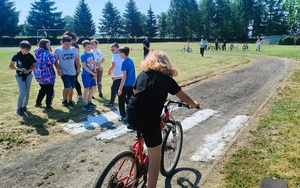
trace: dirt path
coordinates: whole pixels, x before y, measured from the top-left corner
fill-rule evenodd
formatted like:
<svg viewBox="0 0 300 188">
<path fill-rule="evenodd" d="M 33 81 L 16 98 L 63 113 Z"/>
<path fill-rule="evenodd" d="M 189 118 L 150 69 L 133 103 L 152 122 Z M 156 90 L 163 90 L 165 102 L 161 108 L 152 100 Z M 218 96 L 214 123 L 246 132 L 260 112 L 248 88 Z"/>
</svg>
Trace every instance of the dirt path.
<svg viewBox="0 0 300 188">
<path fill-rule="evenodd" d="M 268 57 L 256 56 L 254 61 L 245 67 L 226 74 L 202 81 L 184 88 L 186 92 L 201 103 L 203 109 L 211 109 L 217 112 L 217 113 L 205 121 L 190 129 L 184 133 L 184 146 L 179 164 L 175 174 L 170 178 L 159 177 L 158 187 L 198 187 L 203 180 L 201 177 L 210 171 L 210 167 L 223 156 L 222 154 L 212 155 L 202 160 L 190 160 L 196 151 L 207 144 L 206 139 L 207 135 L 214 135 L 227 126 L 229 121 L 237 117 L 251 117 L 261 105 L 288 74 L 292 69 L 292 63 L 288 60 Z M 0 188 L 23 187 L 56 187 L 91 187 L 99 172 L 108 160 L 118 152 L 127 149 L 132 142 L 135 135 L 129 134 L 113 140 L 108 143 L 101 141 L 96 141 L 95 136 L 100 132 L 100 128 L 81 134 L 70 136 L 64 139 L 46 143 L 42 143 L 38 148 L 30 151 L 22 152 L 20 154 L 0 160 Z M 192 110 L 179 110 L 172 113 L 176 120 L 182 120 L 196 112 Z M 220 139 L 226 139 L 225 136 Z"/>
</svg>

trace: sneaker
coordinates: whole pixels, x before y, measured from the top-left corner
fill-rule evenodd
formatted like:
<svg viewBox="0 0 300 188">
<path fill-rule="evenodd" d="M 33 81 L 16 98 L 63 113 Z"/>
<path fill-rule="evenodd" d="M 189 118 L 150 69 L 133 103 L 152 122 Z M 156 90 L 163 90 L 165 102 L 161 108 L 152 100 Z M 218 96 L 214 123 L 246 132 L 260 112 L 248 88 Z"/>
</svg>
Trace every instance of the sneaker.
<svg viewBox="0 0 300 188">
<path fill-rule="evenodd" d="M 88 105 L 89 107 L 94 108 L 97 106 L 91 102 L 89 102 Z"/>
<path fill-rule="evenodd" d="M 106 103 L 108 104 L 104 104 L 104 106 L 109 107 L 114 107 L 114 105 L 110 103 Z"/>
<path fill-rule="evenodd" d="M 42 105 L 40 104 L 35 104 L 35 107 L 40 108 L 41 108 Z"/>
<path fill-rule="evenodd" d="M 25 114 L 22 108 L 18 109 L 17 110 L 17 114 L 21 116 L 25 115 Z"/>
<path fill-rule="evenodd" d="M 68 102 L 69 106 L 73 107 L 74 106 L 74 102 L 72 101 L 70 101 Z"/>
<path fill-rule="evenodd" d="M 27 107 L 22 107 L 23 112 L 26 112 L 27 111 Z"/>
<path fill-rule="evenodd" d="M 127 123 L 127 118 L 124 118 L 122 117 L 117 120 L 124 123 Z"/>
<path fill-rule="evenodd" d="M 83 99 L 83 96 L 82 95 L 78 95 L 77 98 L 79 99 Z"/>
<path fill-rule="evenodd" d="M 49 105 L 50 106 L 46 106 L 46 109 L 53 109 L 53 107 Z"/>
<path fill-rule="evenodd" d="M 103 98 L 103 94 L 101 93 L 99 93 L 99 98 Z"/>
<path fill-rule="evenodd" d="M 90 112 L 91 110 L 91 109 L 88 105 L 84 105 L 83 108 L 83 110 Z"/>
<path fill-rule="evenodd" d="M 63 106 L 68 107 L 69 105 L 69 103 L 67 101 L 63 101 L 62 104 Z"/>
</svg>

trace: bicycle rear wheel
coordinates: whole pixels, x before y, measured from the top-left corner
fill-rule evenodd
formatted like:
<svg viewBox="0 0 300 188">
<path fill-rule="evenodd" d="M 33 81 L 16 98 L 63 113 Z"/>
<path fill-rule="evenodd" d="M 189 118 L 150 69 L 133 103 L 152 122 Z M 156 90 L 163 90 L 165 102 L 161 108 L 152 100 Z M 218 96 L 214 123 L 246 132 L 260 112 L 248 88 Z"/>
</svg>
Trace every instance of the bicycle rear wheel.
<svg viewBox="0 0 300 188">
<path fill-rule="evenodd" d="M 188 52 L 191 53 L 192 52 L 192 48 L 189 48 Z"/>
<path fill-rule="evenodd" d="M 103 170 L 100 174 L 94 187 L 97 188 L 122 188 L 125 186 L 128 175 L 129 176 L 129 180 L 127 185 L 134 181 L 139 175 L 139 171 L 140 167 L 138 159 L 135 160 L 135 156 L 134 152 L 130 151 L 123 151 L 118 154 L 113 158 L 111 160 L 104 168 Z M 134 166 L 132 172 L 129 174 L 131 167 L 134 162 Z"/>
<path fill-rule="evenodd" d="M 162 151 L 162 155 L 160 171 L 163 176 L 168 176 L 172 174 L 176 167 L 179 160 L 182 148 L 183 138 L 183 133 L 182 126 L 179 121 L 178 123 L 177 120 L 174 125 L 172 125 L 164 131 L 163 136 Z"/>
</svg>

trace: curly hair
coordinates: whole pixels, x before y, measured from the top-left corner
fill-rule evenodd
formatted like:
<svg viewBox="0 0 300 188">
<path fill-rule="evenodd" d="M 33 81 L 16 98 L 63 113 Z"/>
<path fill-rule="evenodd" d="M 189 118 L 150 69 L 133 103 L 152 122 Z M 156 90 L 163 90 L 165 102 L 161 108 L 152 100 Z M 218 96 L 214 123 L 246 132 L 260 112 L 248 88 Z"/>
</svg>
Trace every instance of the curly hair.
<svg viewBox="0 0 300 188">
<path fill-rule="evenodd" d="M 178 75 L 178 71 L 177 70 L 171 63 L 165 52 L 157 50 L 158 51 L 150 51 L 145 60 L 143 60 L 141 64 L 142 66 L 143 71 L 147 72 L 151 70 L 153 70 L 165 75 L 167 75 L 171 77 L 174 77 Z"/>
</svg>

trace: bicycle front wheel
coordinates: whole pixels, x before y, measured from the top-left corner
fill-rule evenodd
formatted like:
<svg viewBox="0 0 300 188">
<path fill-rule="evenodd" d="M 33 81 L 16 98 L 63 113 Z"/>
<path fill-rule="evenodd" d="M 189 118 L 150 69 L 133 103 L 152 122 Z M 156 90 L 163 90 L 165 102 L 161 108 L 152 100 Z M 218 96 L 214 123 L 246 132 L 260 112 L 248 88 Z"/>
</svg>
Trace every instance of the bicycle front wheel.
<svg viewBox="0 0 300 188">
<path fill-rule="evenodd" d="M 133 184 L 133 182 L 139 175 L 139 163 L 137 158 L 135 161 L 135 156 L 134 152 L 130 151 L 123 151 L 118 154 L 113 158 L 111 160 L 104 168 L 102 172 L 100 174 L 94 187 L 97 188 L 116 188 L 128 186 L 128 185 Z M 133 164 L 133 168 L 131 172 L 130 171 L 130 170 Z"/>
<path fill-rule="evenodd" d="M 191 53 L 192 52 L 192 48 L 189 48 L 188 52 Z"/>
<path fill-rule="evenodd" d="M 183 138 L 183 133 L 182 126 L 179 121 L 178 123 L 177 120 L 174 125 L 172 125 L 165 130 L 163 134 L 162 152 L 162 156 L 161 163 L 160 171 L 163 176 L 168 176 L 172 174 L 176 167 L 179 160 L 182 148 Z"/>
</svg>

